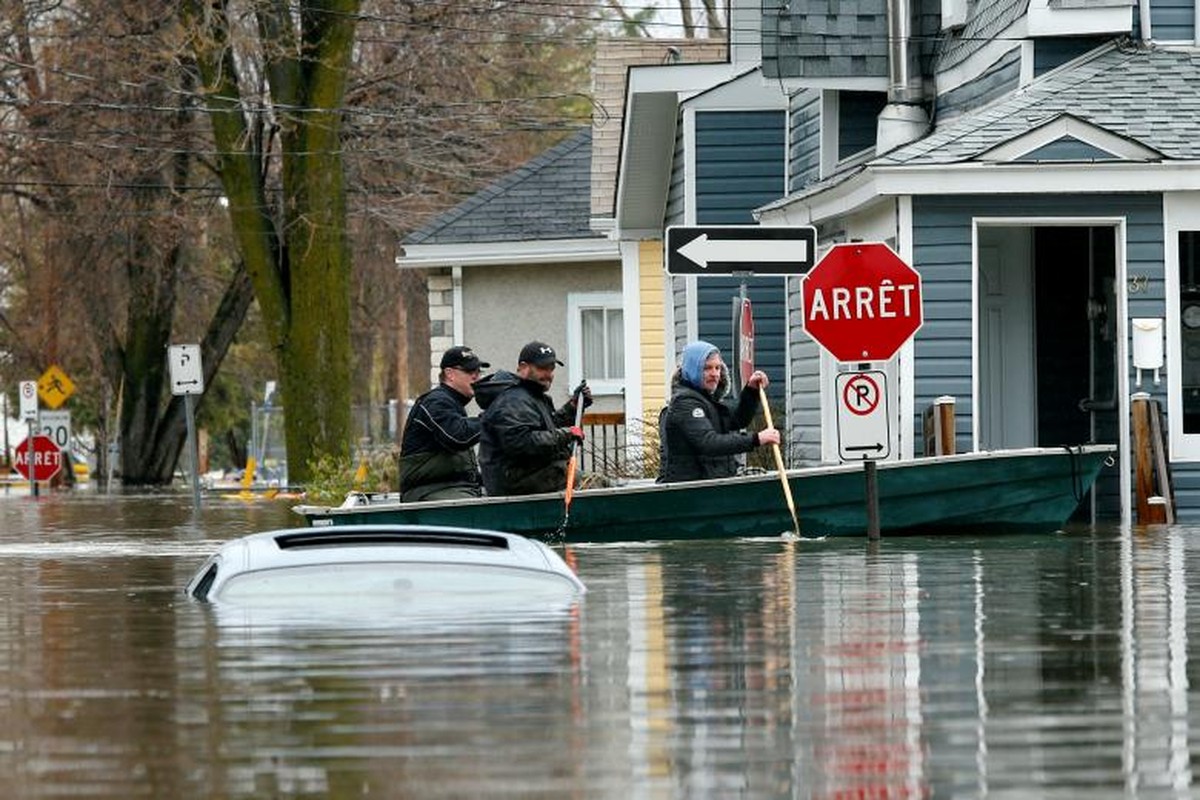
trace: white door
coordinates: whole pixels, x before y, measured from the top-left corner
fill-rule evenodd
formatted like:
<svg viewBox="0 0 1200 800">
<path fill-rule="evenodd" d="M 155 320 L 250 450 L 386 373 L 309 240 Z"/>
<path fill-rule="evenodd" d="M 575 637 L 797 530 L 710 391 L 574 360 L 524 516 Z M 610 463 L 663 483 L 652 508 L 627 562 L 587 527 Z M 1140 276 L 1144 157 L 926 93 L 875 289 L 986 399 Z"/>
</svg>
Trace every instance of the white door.
<svg viewBox="0 0 1200 800">
<path fill-rule="evenodd" d="M 1033 288 L 1032 273 L 1032 229 L 1012 227 L 980 227 L 978 240 L 979 290 L 978 324 L 979 346 L 979 378 L 980 450 L 1034 446 L 1037 442 Z"/>
</svg>

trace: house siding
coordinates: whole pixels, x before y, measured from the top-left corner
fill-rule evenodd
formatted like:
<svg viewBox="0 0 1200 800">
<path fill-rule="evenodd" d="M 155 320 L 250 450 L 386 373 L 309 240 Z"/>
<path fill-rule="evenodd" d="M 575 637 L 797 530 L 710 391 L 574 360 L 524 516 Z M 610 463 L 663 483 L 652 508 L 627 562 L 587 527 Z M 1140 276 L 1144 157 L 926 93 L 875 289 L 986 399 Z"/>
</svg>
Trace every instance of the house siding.
<svg viewBox="0 0 1200 800">
<path fill-rule="evenodd" d="M 940 95 L 937 100 L 939 121 L 944 122 L 1012 92 L 1019 88 L 1021 63 L 1020 48 L 1013 48 L 993 64 L 978 77 L 963 85 Z"/>
<path fill-rule="evenodd" d="M 791 375 L 788 391 L 790 401 L 787 431 L 787 446 L 788 464 L 792 467 L 818 465 L 822 459 L 822 420 L 820 384 L 820 346 L 797 325 L 790 330 Z M 788 278 L 787 289 L 789 307 L 798 309 L 801 305 L 801 278 Z"/>
<path fill-rule="evenodd" d="M 1155 41 L 1193 41 L 1195 12 L 1194 0 L 1155 0 L 1151 7 L 1151 30 Z"/>
<path fill-rule="evenodd" d="M 685 224 L 686 220 L 686 154 L 684 138 L 683 125 L 677 120 L 675 135 L 674 148 L 672 155 L 672 169 L 665 208 L 664 227 Z"/>
<path fill-rule="evenodd" d="M 752 209 L 778 198 L 784 192 L 786 157 L 786 114 L 780 111 L 724 112 L 696 112 L 696 224 L 754 224 Z M 777 386 L 785 386 L 787 311 L 783 277 L 759 276 L 745 280 L 754 311 L 756 367 L 763 369 Z M 732 358 L 732 297 L 738 295 L 742 279 L 734 276 L 697 278 L 697 329 L 699 337 L 721 348 L 727 359 Z"/>
<path fill-rule="evenodd" d="M 770 79 L 785 77 L 886 77 L 888 73 L 887 60 L 888 25 L 885 0 L 856 0 L 850 3 L 839 0 L 791 0 L 785 3 L 764 4 L 762 20 L 762 55 L 764 76 Z"/>
<path fill-rule="evenodd" d="M 820 125 L 821 121 L 820 102 L 820 91 L 806 90 L 794 94 L 789 101 L 788 192 L 797 191 L 820 179 Z"/>
<path fill-rule="evenodd" d="M 639 335 L 641 348 L 642 406 L 639 412 L 642 419 L 649 422 L 656 421 L 659 409 L 666 403 L 666 354 L 667 340 L 665 306 L 665 274 L 663 266 L 663 243 L 659 241 L 643 241 L 638 244 L 639 271 L 638 276 L 638 299 L 640 315 Z"/>
</svg>

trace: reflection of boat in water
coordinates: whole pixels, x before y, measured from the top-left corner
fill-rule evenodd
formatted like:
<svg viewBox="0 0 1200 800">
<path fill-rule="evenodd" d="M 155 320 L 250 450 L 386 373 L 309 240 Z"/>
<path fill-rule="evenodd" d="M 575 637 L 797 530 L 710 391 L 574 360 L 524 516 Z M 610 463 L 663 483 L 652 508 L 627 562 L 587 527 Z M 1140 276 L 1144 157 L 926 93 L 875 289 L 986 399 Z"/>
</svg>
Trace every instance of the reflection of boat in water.
<svg viewBox="0 0 1200 800">
<path fill-rule="evenodd" d="M 566 607 L 587 591 L 570 567 L 548 546 L 519 536 L 490 530 L 425 526 L 363 525 L 336 529 L 294 528 L 255 534 L 224 543 L 200 568 L 184 590 L 189 597 L 221 606 L 360 611 L 369 606 L 396 613 L 505 606 L 506 602 L 530 608 Z"/>
<path fill-rule="evenodd" d="M 880 529 L 883 533 L 970 534 L 1002 531 L 1051 531 L 1060 528 L 1077 508 L 1115 448 L 1106 444 L 1077 447 L 1034 448 L 931 457 L 877 464 Z M 575 542 L 647 541 L 772 535 L 794 528 L 775 473 L 672 484 L 643 483 L 574 492 L 566 538 Z M 535 495 L 401 504 L 396 495 L 352 495 L 342 507 L 300 505 L 295 508 L 313 527 L 377 523 L 497 527 L 527 536 L 554 536 L 564 518 L 562 492 Z M 864 468 L 856 463 L 789 470 L 787 474 L 805 536 L 862 535 L 867 529 Z"/>
</svg>

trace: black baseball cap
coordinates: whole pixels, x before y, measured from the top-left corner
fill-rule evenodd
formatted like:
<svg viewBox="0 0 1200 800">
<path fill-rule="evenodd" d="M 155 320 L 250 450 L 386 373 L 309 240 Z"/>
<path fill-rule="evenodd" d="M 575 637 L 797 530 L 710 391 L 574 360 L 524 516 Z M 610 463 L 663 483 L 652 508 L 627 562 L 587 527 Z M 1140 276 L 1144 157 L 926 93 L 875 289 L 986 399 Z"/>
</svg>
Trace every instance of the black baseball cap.
<svg viewBox="0 0 1200 800">
<path fill-rule="evenodd" d="M 544 342 L 535 341 L 527 344 L 522 348 L 518 361 L 520 363 L 527 363 L 537 366 L 544 367 L 553 364 L 563 367 L 563 362 L 557 359 L 555 350 Z"/>
<path fill-rule="evenodd" d="M 440 362 L 440 368 L 457 368 L 467 371 L 472 371 L 490 367 L 489 363 L 481 361 L 478 357 L 468 346 L 454 346 L 445 351 Z"/>
</svg>

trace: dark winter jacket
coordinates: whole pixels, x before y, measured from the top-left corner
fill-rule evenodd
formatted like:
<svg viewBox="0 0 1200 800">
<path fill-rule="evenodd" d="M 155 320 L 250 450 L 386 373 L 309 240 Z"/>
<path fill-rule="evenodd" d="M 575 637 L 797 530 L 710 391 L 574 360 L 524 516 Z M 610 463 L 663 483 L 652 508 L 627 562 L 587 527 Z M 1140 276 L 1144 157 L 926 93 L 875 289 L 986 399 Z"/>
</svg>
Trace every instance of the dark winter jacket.
<svg viewBox="0 0 1200 800">
<path fill-rule="evenodd" d="M 728 389 L 728 376 L 724 373 L 715 391 L 711 394 L 688 383 L 677 369 L 672 379 L 672 397 L 660 417 L 660 482 L 670 482 L 728 477 L 736 474 L 739 466 L 736 456 L 754 449 L 758 445 L 757 434 L 742 431 L 752 420 L 758 408 L 758 395 L 751 388 L 742 389 L 736 410 L 720 401 Z"/>
<path fill-rule="evenodd" d="M 481 436 L 481 420 L 467 416 L 465 409 L 470 399 L 444 384 L 440 384 L 418 398 L 408 413 L 401 445 L 400 470 L 401 501 L 407 502 L 418 501 L 439 490 L 454 487 L 474 489 L 476 494 L 482 494 L 482 485 L 474 449 Z"/>
<path fill-rule="evenodd" d="M 480 463 L 485 490 L 488 495 L 517 495 L 565 490 L 566 468 L 573 439 L 568 430 L 573 423 L 574 407 L 569 402 L 556 410 L 541 385 L 506 371 L 499 371 L 475 383 L 476 399 L 484 411 L 481 417 Z"/>
</svg>

